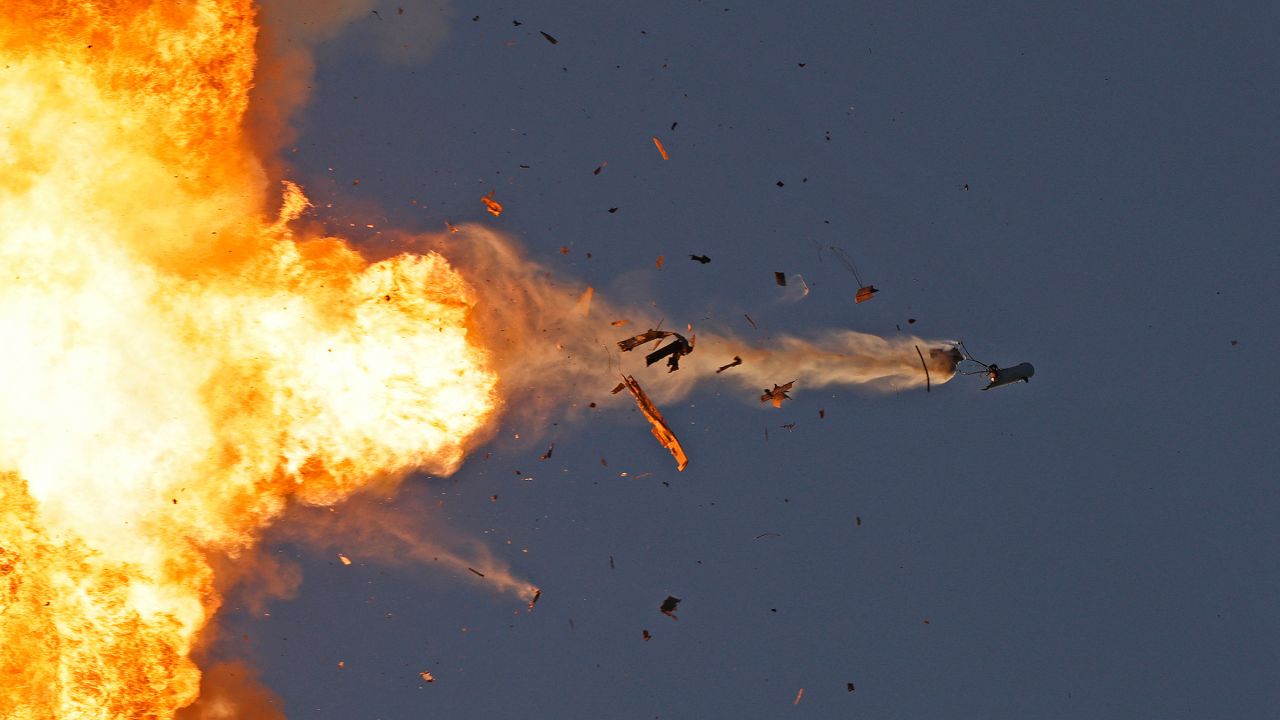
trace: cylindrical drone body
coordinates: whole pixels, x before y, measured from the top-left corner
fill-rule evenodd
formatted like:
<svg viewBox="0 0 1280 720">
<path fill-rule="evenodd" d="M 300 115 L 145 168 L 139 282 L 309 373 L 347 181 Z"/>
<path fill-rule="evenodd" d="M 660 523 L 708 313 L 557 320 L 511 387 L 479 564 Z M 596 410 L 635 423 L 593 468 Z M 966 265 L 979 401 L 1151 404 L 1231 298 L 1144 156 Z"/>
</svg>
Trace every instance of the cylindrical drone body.
<svg viewBox="0 0 1280 720">
<path fill-rule="evenodd" d="M 1029 363 L 1024 362 L 1008 368 L 1000 368 L 993 365 L 988 370 L 989 385 L 982 389 L 986 390 L 1020 381 L 1029 383 L 1030 377 L 1034 375 L 1034 367 Z"/>
</svg>

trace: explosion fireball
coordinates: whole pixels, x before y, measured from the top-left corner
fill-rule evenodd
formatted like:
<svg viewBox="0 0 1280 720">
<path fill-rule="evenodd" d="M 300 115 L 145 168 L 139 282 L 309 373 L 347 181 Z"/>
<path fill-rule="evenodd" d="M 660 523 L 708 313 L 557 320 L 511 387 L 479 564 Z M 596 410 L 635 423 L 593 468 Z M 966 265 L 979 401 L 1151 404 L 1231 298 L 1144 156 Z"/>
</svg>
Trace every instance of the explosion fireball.
<svg viewBox="0 0 1280 720">
<path fill-rule="evenodd" d="M 245 554 L 289 504 L 333 505 L 368 486 L 417 471 L 450 474 L 485 433 L 504 393 L 555 367 L 561 381 L 609 374 L 595 366 L 563 363 L 595 354 L 607 306 L 597 303 L 589 320 L 561 298 L 580 293 L 549 281 L 534 288 L 509 276 L 528 265 L 501 239 L 473 228 L 455 260 L 488 282 L 472 286 L 439 253 L 402 254 L 372 263 L 340 239 L 302 233 L 291 226 L 308 205 L 300 188 L 286 182 L 279 211 L 269 200 L 273 184 L 244 127 L 255 70 L 256 12 L 250 0 L 61 0 L 8 0 L 0 11 L 0 326 L 6 345 L 0 370 L 10 383 L 0 398 L 0 718 L 168 718 L 197 699 L 202 678 L 191 654 L 221 603 L 211 558 Z M 764 373 L 804 369 L 811 384 L 885 382 L 903 387 L 924 384 L 911 337 L 894 341 L 845 332 L 818 348 L 790 339 L 772 354 L 728 339 L 711 339 Z M 716 358 L 696 356 L 688 373 L 657 381 L 659 397 L 683 393 L 693 377 L 712 376 Z M 575 340 L 546 352 L 522 343 L 537 326 L 560 325 Z M 532 586 L 507 579 L 499 587 L 532 594 Z M 778 365 L 783 354 L 806 356 L 801 364 Z M 944 381 L 955 369 L 944 362 L 932 371 Z"/>
<path fill-rule="evenodd" d="M 440 255 L 405 255 L 370 264 L 338 239 L 295 237 L 287 227 L 306 200 L 292 187 L 279 218 L 265 212 L 266 178 L 240 130 L 254 68 L 254 10 L 248 1 L 5 3 L 0 24 L 0 255 L 7 273 L 0 285 L 0 323 L 7 343 L 0 369 L 11 382 L 0 399 L 0 716 L 7 718 L 166 718 L 196 697 L 200 674 L 188 655 L 218 604 L 207 554 L 237 554 L 291 501 L 331 505 L 375 479 L 418 469 L 450 473 L 495 406 L 495 375 L 466 329 L 473 293 Z"/>
</svg>

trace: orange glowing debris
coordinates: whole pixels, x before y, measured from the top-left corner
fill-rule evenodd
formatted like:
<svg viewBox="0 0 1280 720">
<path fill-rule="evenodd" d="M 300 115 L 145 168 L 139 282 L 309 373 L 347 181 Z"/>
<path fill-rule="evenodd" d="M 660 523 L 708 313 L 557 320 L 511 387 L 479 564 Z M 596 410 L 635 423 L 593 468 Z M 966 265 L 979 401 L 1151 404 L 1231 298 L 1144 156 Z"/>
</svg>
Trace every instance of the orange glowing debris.
<svg viewBox="0 0 1280 720">
<path fill-rule="evenodd" d="M 855 303 L 862 303 L 872 298 L 879 290 L 873 286 L 868 285 L 859 288 L 855 295 Z"/>
<path fill-rule="evenodd" d="M 652 637 L 650 633 L 647 629 L 642 629 L 642 639 L 645 641 L 649 641 Z"/>
<path fill-rule="evenodd" d="M 658 150 L 663 160 L 666 161 L 670 159 L 668 153 L 660 139 L 656 136 L 652 136 L 652 140 L 654 144 Z"/>
<path fill-rule="evenodd" d="M 662 270 L 664 263 L 664 255 L 659 255 L 656 260 L 656 265 L 657 269 Z"/>
<path fill-rule="evenodd" d="M 804 688 L 802 686 L 798 691 L 793 702 L 793 706 L 799 704 L 803 696 L 804 692 Z"/>
<path fill-rule="evenodd" d="M 428 683 L 434 683 L 436 679 L 432 673 L 428 671 L 423 671 L 418 674 L 422 680 Z"/>
<path fill-rule="evenodd" d="M 611 326 L 617 327 L 621 327 L 627 325 L 630 321 L 626 319 L 618 319 L 610 322 Z"/>
<path fill-rule="evenodd" d="M 633 377 L 623 375 L 624 385 L 632 394 L 638 407 L 651 424 L 651 432 L 661 445 L 669 451 L 676 460 L 678 471 L 683 471 L 688 463 L 688 458 L 682 446 L 667 424 L 660 411 L 653 404 Z"/>
<path fill-rule="evenodd" d="M 775 408 L 780 408 L 784 400 L 790 399 L 788 393 L 793 387 L 796 381 L 793 380 L 783 385 L 774 384 L 773 389 L 764 389 L 763 393 L 760 398 L 760 403 L 771 402 Z"/>
<path fill-rule="evenodd" d="M 352 564 L 352 561 L 348 557 L 343 554 L 338 554 L 338 557 L 343 565 L 348 566 Z"/>
<path fill-rule="evenodd" d="M 487 195 L 481 197 L 481 200 L 490 214 L 496 217 L 500 216 L 503 211 L 503 205 L 494 199 L 493 199 L 496 192 L 496 188 Z"/>
<path fill-rule="evenodd" d="M 536 589 L 533 595 L 528 604 L 528 610 L 532 611 L 540 598 L 542 594 L 541 589 Z"/>
</svg>

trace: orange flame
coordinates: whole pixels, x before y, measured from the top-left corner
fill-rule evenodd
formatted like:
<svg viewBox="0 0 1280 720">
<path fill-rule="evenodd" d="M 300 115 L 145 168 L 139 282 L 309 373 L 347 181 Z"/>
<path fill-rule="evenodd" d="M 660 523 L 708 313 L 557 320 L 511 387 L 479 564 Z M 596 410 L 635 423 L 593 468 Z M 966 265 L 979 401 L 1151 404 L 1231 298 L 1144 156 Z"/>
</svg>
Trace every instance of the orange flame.
<svg viewBox="0 0 1280 720">
<path fill-rule="evenodd" d="M 486 354 L 467 331 L 474 293 L 439 255 L 403 255 L 371 264 L 337 238 L 296 237 L 288 225 L 309 206 L 300 188 L 287 183 L 278 217 L 265 214 L 266 172 L 249 148 L 242 126 L 254 69 L 255 13 L 249 0 L 65 2 L 7 0 L 0 13 L 0 172 L 0 332 L 7 342 L 0 369 L 9 387 L 0 399 L 0 718 L 165 718 L 195 700 L 201 674 L 189 657 L 197 637 L 219 605 L 207 554 L 243 552 L 291 500 L 313 504 L 336 503 L 371 482 L 422 468 L 443 474 L 455 469 L 494 409 L 496 377 Z"/>
</svg>

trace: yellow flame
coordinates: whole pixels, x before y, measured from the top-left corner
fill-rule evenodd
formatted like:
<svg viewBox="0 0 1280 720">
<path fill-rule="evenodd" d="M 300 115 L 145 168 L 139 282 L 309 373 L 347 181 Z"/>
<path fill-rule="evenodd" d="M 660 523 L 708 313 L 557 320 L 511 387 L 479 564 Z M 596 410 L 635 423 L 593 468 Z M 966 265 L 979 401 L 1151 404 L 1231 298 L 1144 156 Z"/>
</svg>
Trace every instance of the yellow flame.
<svg viewBox="0 0 1280 720">
<path fill-rule="evenodd" d="M 266 178 L 241 131 L 254 65 L 254 11 L 249 0 L 194 0 L 190 2 L 7 0 L 0 11 L 0 331 L 6 343 L 0 366 L 7 390 L 0 394 L 0 718 L 166 718 L 196 698 L 200 677 L 189 653 L 219 602 L 206 553 L 239 553 L 289 501 L 336 503 L 370 482 L 417 468 L 451 472 L 495 406 L 495 377 L 467 327 L 474 293 L 439 255 L 405 255 L 370 264 L 337 238 L 295 238 L 287 225 L 308 207 L 302 190 L 290 184 L 278 213 L 265 208 Z"/>
</svg>

